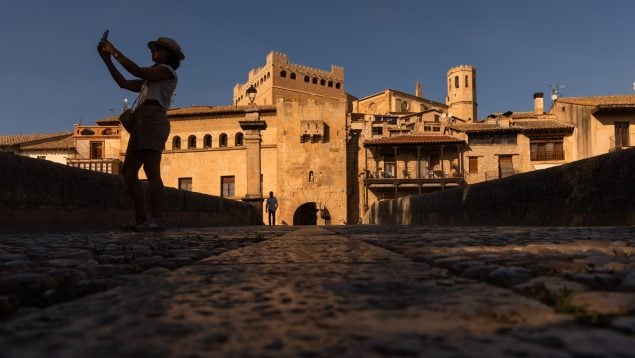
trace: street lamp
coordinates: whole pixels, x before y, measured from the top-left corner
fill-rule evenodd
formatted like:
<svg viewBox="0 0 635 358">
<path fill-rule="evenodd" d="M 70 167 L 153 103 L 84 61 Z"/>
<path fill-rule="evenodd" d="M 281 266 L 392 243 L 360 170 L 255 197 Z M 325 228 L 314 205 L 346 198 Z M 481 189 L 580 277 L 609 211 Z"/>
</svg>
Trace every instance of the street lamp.
<svg viewBox="0 0 635 358">
<path fill-rule="evenodd" d="M 257 91 L 252 84 L 246 91 L 246 93 L 248 97 L 251 104 L 253 104 L 256 97 Z"/>
</svg>

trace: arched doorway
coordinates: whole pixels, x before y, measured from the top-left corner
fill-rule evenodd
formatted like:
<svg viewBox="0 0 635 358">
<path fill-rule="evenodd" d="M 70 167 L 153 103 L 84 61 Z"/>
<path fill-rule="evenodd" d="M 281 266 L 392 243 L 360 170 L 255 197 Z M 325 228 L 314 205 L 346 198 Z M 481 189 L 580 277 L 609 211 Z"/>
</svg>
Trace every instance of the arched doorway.
<svg viewBox="0 0 635 358">
<path fill-rule="evenodd" d="M 293 225 L 317 225 L 317 215 L 318 211 L 317 206 L 315 202 L 311 202 L 303 204 L 297 208 L 293 216 Z"/>
</svg>

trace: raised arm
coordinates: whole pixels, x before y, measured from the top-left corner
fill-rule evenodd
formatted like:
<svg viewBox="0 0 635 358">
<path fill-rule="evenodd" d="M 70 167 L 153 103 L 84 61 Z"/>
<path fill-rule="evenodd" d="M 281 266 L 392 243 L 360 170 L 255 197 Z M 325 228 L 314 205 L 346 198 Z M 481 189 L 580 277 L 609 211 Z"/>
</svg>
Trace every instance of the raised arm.
<svg viewBox="0 0 635 358">
<path fill-rule="evenodd" d="M 161 66 L 147 67 L 141 67 L 125 56 L 113 46 L 108 40 L 100 42 L 98 48 L 100 55 L 106 64 L 111 75 L 120 87 L 136 92 L 140 91 L 143 80 L 154 81 L 168 80 L 173 79 L 173 74 L 166 68 Z M 121 74 L 112 61 L 112 56 L 131 74 L 141 80 L 128 80 Z"/>
</svg>

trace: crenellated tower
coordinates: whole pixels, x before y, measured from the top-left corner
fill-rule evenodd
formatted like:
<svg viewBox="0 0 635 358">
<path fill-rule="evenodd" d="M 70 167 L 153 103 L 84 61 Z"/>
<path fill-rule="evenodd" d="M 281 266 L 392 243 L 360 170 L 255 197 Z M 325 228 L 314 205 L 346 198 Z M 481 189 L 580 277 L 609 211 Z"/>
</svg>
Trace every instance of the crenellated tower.
<svg viewBox="0 0 635 358">
<path fill-rule="evenodd" d="M 449 69 L 447 73 L 447 82 L 448 88 L 446 102 L 448 106 L 448 112 L 452 115 L 470 122 L 478 120 L 477 113 L 476 78 L 476 71 L 474 67 L 469 65 L 459 65 Z"/>
<path fill-rule="evenodd" d="M 314 100 L 320 98 L 326 100 L 346 101 L 346 94 L 344 88 L 344 68 L 339 66 L 331 66 L 331 71 L 327 71 L 291 63 L 285 53 L 271 51 L 266 58 L 266 65 L 253 69 L 249 72 L 247 82 L 235 85 L 233 92 L 233 104 L 238 106 L 250 104 L 245 92 L 252 85 L 256 88 L 257 92 L 255 103 L 259 105 L 273 105 L 280 100 L 287 101 L 299 101 L 304 102 L 308 99 Z"/>
</svg>

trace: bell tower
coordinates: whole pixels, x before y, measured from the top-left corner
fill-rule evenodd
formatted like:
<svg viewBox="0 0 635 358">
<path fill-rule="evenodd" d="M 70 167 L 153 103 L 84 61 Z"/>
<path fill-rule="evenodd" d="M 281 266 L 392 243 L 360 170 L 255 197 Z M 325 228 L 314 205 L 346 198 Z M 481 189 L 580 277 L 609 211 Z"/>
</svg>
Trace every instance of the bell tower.
<svg viewBox="0 0 635 358">
<path fill-rule="evenodd" d="M 448 106 L 448 111 L 451 115 L 465 120 L 469 122 L 473 122 L 477 120 L 476 84 L 476 71 L 474 67 L 469 65 L 460 65 L 455 67 L 450 68 L 447 73 L 447 82 L 448 88 L 446 102 Z"/>
</svg>

